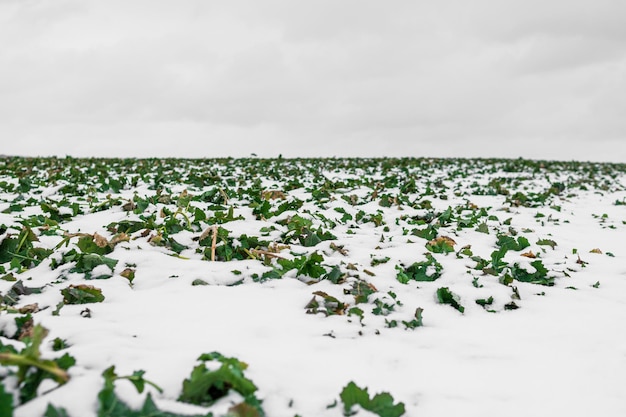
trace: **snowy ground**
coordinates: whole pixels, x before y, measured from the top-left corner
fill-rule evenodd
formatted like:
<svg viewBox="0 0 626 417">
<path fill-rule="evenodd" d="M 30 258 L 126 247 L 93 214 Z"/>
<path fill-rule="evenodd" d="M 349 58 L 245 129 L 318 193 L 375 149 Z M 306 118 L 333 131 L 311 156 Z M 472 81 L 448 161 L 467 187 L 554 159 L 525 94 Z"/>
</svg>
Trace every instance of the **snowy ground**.
<svg viewBox="0 0 626 417">
<path fill-rule="evenodd" d="M 20 404 L 16 367 L 6 362 L 1 369 L 0 382 L 13 397 L 15 417 L 43 416 L 49 403 L 73 417 L 97 416 L 103 371 L 113 365 L 118 376 L 144 369 L 146 378 L 162 388 L 162 393 L 149 386 L 140 395 L 129 381 L 116 380 L 116 395 L 132 408 L 140 408 L 148 391 L 160 409 L 178 414 L 222 416 L 243 397 L 234 392 L 207 407 L 178 401 L 183 386 L 201 354 L 216 351 L 249 364 L 244 376 L 255 383 L 265 416 L 341 416 L 345 412 L 339 394 L 350 381 L 374 394 L 386 391 L 405 406 L 405 416 L 626 416 L 626 218 L 624 166 L 591 165 L 546 167 L 518 161 L 517 170 L 503 172 L 504 161 L 451 162 L 389 168 L 379 161 L 369 161 L 366 169 L 338 163 L 331 167 L 309 162 L 212 161 L 180 162 L 182 175 L 167 177 L 171 164 L 129 165 L 101 162 L 111 170 L 104 174 L 82 160 L 36 162 L 60 165 L 58 174 L 40 167 L 30 172 L 32 182 L 18 190 L 18 162 L 4 164 L 0 181 L 1 257 L 6 257 L 0 291 L 5 297 L 19 279 L 28 288 L 42 288 L 41 293 L 20 296 L 13 305 L 5 298 L 0 311 L 0 346 L 14 346 L 19 352 L 28 340 L 15 320 L 26 315 L 20 308 L 37 302 L 31 321 L 50 331 L 41 346 L 41 359 L 53 359 L 67 353 L 76 359 L 65 385 L 46 379 L 34 399 Z M 81 284 L 96 286 L 106 298 L 101 302 L 63 305 L 62 289 Z M 228 247 L 237 250 L 244 234 L 264 241 L 247 252 L 244 260 L 212 260 L 211 250 Z M 52 252 L 37 262 L 8 261 L 21 237 Z M 79 254 L 93 253 L 117 261 L 112 268 L 103 263 L 86 272 L 74 270 L 77 260 L 62 257 L 73 249 Z M 322 274 L 278 264 L 279 260 L 313 259 L 310 254 L 322 255 Z M 424 272 L 432 281 L 399 279 L 400 272 L 416 262 L 431 262 Z M 144 225 L 114 244 L 124 220 L 140 221 Z M 464 312 L 436 298 L 440 287 L 454 293 Z M 429 247 L 442 235 L 454 241 L 441 252 Z M 518 245 L 493 259 L 505 236 Z M 193 182 L 191 166 L 213 177 Z M 270 217 L 266 214 L 289 202 L 303 202 Z M 53 351 L 54 339 L 64 340 L 69 347 Z M 85 167 L 86 177 L 69 171 L 72 165 Z M 212 242 L 215 225 L 228 232 Z M 22 232 L 27 218 L 35 240 Z M 538 260 L 546 269 L 545 274 L 530 264 Z M 123 177 L 130 179 L 124 185 L 110 182 Z M 432 236 L 418 236 L 431 225 Z M 295 215 L 311 223 L 295 224 Z M 361 410 L 359 416 L 380 414 Z M 493 301 L 481 307 L 475 300 Z M 272 270 L 281 275 L 261 277 Z M 165 179 L 155 187 L 158 174 Z"/>
</svg>

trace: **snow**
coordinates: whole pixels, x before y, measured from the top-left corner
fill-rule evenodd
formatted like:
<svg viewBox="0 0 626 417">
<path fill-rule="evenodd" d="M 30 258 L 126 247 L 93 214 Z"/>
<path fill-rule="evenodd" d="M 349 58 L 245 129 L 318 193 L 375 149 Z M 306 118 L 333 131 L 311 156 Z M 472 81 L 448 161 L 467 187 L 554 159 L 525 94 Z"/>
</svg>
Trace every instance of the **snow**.
<svg viewBox="0 0 626 417">
<path fill-rule="evenodd" d="M 498 282 L 498 278 L 468 269 L 476 263 L 468 258 L 458 259 L 454 253 L 434 255 L 444 268 L 442 277 L 433 282 L 398 283 L 395 266 L 425 260 L 424 240 L 407 234 L 392 219 L 405 214 L 412 216 L 419 211 L 375 204 L 353 207 L 339 199 L 328 204 L 324 215 L 342 218 L 332 207 L 383 213 L 390 231 L 386 232 L 368 222 L 355 230 L 339 224 L 332 232 L 339 239 L 321 242 L 314 249 L 324 254 L 325 264 L 354 265 L 358 274 L 376 287 L 379 299 L 392 290 L 402 302 L 386 317 L 366 314 L 361 325 L 357 316 L 306 314 L 304 310 L 314 291 L 323 291 L 353 305 L 354 297 L 341 291 L 349 285 L 339 286 L 326 281 L 310 285 L 296 278 L 293 270 L 280 279 L 256 283 L 250 277 L 270 269 L 253 260 L 222 262 L 203 261 L 193 250 L 182 251 L 180 258 L 139 238 L 120 244 L 107 256 L 119 260 L 113 278 L 87 281 L 78 273 L 68 273 L 65 283 L 50 286 L 67 267 L 51 270 L 48 261 L 17 276 L 29 286 L 45 286 L 43 293 L 21 296 L 18 306 L 36 303 L 43 309 L 32 317 L 51 332 L 41 350 L 45 359 L 67 352 L 77 359 L 67 384 L 51 389 L 16 409 L 15 417 L 42 416 L 48 403 L 64 407 L 71 417 L 95 417 L 103 370 L 114 364 L 119 376 L 145 369 L 145 377 L 163 388 L 163 393 L 147 388 L 161 409 L 181 413 L 222 413 L 241 398 L 235 393 L 208 409 L 178 402 L 183 380 L 188 377 L 200 354 L 217 351 L 248 363 L 245 375 L 255 383 L 267 416 L 341 417 L 342 404 L 329 408 L 349 380 L 369 389 L 370 394 L 386 391 L 405 404 L 407 416 L 421 417 L 506 415 L 510 417 L 545 416 L 625 416 L 626 410 L 626 256 L 624 241 L 626 206 L 612 204 L 626 196 L 621 190 L 598 194 L 591 191 L 560 199 L 561 210 L 506 206 L 503 196 L 468 196 L 473 203 L 498 216 L 499 222 L 489 220 L 490 234 L 477 233 L 473 228 L 459 230 L 454 237 L 457 249 L 466 245 L 486 260 L 495 248 L 494 227 L 509 217 L 517 230 L 527 229 L 531 248 L 557 278 L 553 287 L 514 282 L 521 299 L 513 300 L 511 288 Z M 108 223 L 134 217 L 116 207 L 101 212 L 79 215 L 62 225 L 69 232 L 98 233 L 109 238 Z M 58 288 L 81 283 L 98 286 L 107 299 L 101 303 L 63 306 L 58 317 L 52 314 L 61 297 Z M 259 221 L 245 207 L 234 212 L 247 218 L 221 225 L 234 235 L 259 235 L 259 229 L 277 220 Z M 138 394 L 130 383 L 119 381 L 115 392 L 132 407 L 140 407 L 147 393 Z M 465 313 L 436 301 L 435 290 L 445 286 L 460 296 Z M 417 306 L 423 308 L 423 327 L 405 329 L 400 320 L 410 320 Z M 531 261 L 510 250 L 504 258 L 532 272 Z M 6 335 L 14 331 L 13 317 L 3 312 L 0 323 Z M 448 200 L 431 199 L 440 210 L 463 201 L 451 195 Z M 51 341 L 58 336 L 71 346 L 62 352 L 52 352 Z M 473 301 L 491 296 L 495 298 L 492 314 Z M 137 271 L 132 284 L 119 274 L 128 263 Z M 200 233 L 181 232 L 176 241 L 187 244 Z M 534 244 L 543 237 L 559 242 L 555 249 Z M 53 248 L 61 237 L 42 237 L 41 244 Z M 326 178 L 354 178 L 352 173 L 326 172 Z M 0 214 L 0 224 L 14 224 L 14 214 Z M 385 264 L 370 266 L 372 256 L 392 258 Z M 330 248 L 330 244 L 345 245 L 346 257 Z M 397 319 L 398 328 L 386 328 L 384 319 Z M 508 311 L 502 307 L 512 300 L 521 308 Z M 14 283 L 0 280 L 2 294 Z M 367 195 L 363 189 L 347 190 L 347 194 Z M 292 252 L 303 253 L 310 249 L 292 245 Z M 111 272 L 103 264 L 93 274 Z M 91 311 L 91 318 L 80 316 L 85 307 Z M 202 279 L 209 285 L 191 285 L 195 279 Z M 58 187 L 46 191 L 45 197 L 53 197 Z M 570 268 L 570 277 L 555 273 Z M 575 262 L 579 257 L 587 263 L 584 268 Z M 549 213 L 560 222 L 545 221 Z M 476 276 L 482 288 L 471 285 Z M 606 222 L 593 216 L 607 214 Z M 360 410 L 358 416 L 376 415 Z M 292 259 L 288 249 L 280 255 Z M 5 345 L 14 342 L 3 336 Z M 244 284 L 230 286 L 243 278 Z M 603 253 L 589 253 L 599 247 Z M 547 215 L 536 219 L 538 211 Z"/>
</svg>

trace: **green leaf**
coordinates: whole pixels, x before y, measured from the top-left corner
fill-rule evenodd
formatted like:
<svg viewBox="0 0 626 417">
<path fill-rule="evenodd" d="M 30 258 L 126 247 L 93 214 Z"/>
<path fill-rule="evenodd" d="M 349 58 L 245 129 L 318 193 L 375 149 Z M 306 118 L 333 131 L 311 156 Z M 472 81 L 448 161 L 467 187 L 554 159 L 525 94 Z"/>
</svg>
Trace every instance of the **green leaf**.
<svg viewBox="0 0 626 417">
<path fill-rule="evenodd" d="M 107 244 L 103 246 L 99 246 L 94 240 L 94 236 L 82 236 L 76 244 L 81 251 L 86 254 L 93 254 L 104 255 L 110 253 L 113 249 Z"/>
<path fill-rule="evenodd" d="M 454 247 L 452 246 L 456 243 L 452 239 L 445 237 L 438 237 L 426 243 L 426 249 L 434 253 L 445 253 L 445 254 L 449 253 L 454 252 Z"/>
<path fill-rule="evenodd" d="M 199 208 L 196 207 L 194 211 L 194 218 L 193 223 L 198 223 L 207 219 L 206 214 L 204 211 Z"/>
<path fill-rule="evenodd" d="M 502 261 L 507 251 L 507 247 L 502 247 L 497 250 L 491 253 L 491 263 L 493 268 L 497 273 L 501 272 L 504 268 L 508 266 L 507 262 Z"/>
<path fill-rule="evenodd" d="M 355 304 L 363 303 L 367 302 L 370 295 L 376 292 L 376 289 L 370 284 L 362 280 L 358 280 L 353 282 L 351 290 L 345 290 L 344 293 L 352 294 L 355 298 Z"/>
<path fill-rule="evenodd" d="M 504 305 L 504 310 L 515 310 L 519 308 L 519 306 L 513 301 L 511 301 L 511 302 Z"/>
<path fill-rule="evenodd" d="M 0 297 L 0 302 L 4 304 L 11 306 L 16 304 L 19 300 L 20 296 L 24 295 L 37 294 L 41 293 L 41 287 L 28 287 L 23 284 L 22 279 L 13 284 L 11 287 L 5 294 L 3 297 Z"/>
<path fill-rule="evenodd" d="M 427 252 L 425 261 L 413 263 L 413 264 L 406 268 L 396 266 L 397 273 L 396 278 L 399 282 L 407 284 L 409 280 L 422 281 L 434 281 L 442 275 L 443 266 L 430 254 Z"/>
<path fill-rule="evenodd" d="M 436 227 L 429 224 L 426 228 L 422 229 L 413 229 L 411 233 L 411 234 L 422 238 L 430 241 L 436 238 L 438 234 L 438 231 Z"/>
<path fill-rule="evenodd" d="M 110 278 L 113 274 L 103 274 L 96 276 L 92 276 L 93 269 L 101 265 L 106 265 L 112 273 L 119 260 L 110 258 L 94 253 L 85 253 L 76 255 L 76 263 L 74 267 L 70 269 L 70 272 L 84 273 L 86 279 L 103 279 Z"/>
<path fill-rule="evenodd" d="M 553 250 L 557 245 L 557 244 L 554 240 L 546 239 L 541 239 L 537 241 L 537 245 L 550 246 Z"/>
<path fill-rule="evenodd" d="M 361 309 L 357 307 L 353 307 L 348 310 L 348 316 L 350 316 L 355 315 L 359 317 L 360 321 L 362 321 L 364 317 L 364 311 Z"/>
<path fill-rule="evenodd" d="M 13 417 L 14 406 L 13 405 L 13 395 L 10 393 L 6 393 L 4 385 L 0 379 L 0 416 Z"/>
<path fill-rule="evenodd" d="M 419 308 L 416 308 L 414 316 L 415 318 L 410 321 L 402 321 L 402 322 L 408 330 L 409 329 L 415 329 L 415 328 L 423 326 L 423 309 L 418 307 Z"/>
<path fill-rule="evenodd" d="M 460 297 L 452 292 L 446 287 L 442 287 L 438 289 L 436 293 L 438 302 L 442 304 L 446 304 L 450 305 L 462 313 L 464 312 L 464 307 L 459 303 Z"/>
<path fill-rule="evenodd" d="M 363 389 L 359 387 L 352 381 L 345 386 L 340 394 L 340 398 L 344 405 L 344 414 L 349 415 L 353 406 L 356 405 L 368 404 L 370 400 L 367 388 Z"/>
<path fill-rule="evenodd" d="M 145 387 L 145 382 L 146 382 L 143 377 L 146 371 L 140 370 L 138 371 L 133 372 L 132 376 L 131 376 L 127 378 L 135 387 L 139 393 L 142 393 Z"/>
<path fill-rule="evenodd" d="M 438 222 L 441 226 L 445 226 L 447 225 L 453 220 L 454 216 L 452 212 L 452 207 L 449 206 L 445 211 L 438 216 Z"/>
<path fill-rule="evenodd" d="M 253 405 L 258 404 L 257 410 L 263 414 L 260 403 L 254 395 L 257 389 L 253 382 L 248 379 L 244 376 L 244 371 L 248 365 L 235 358 L 226 357 L 217 351 L 211 353 L 202 355 L 197 359 L 202 362 L 213 361 L 218 361 L 221 365 L 216 370 L 208 370 L 204 363 L 195 367 L 188 378 L 183 381 L 183 386 L 181 394 L 178 399 L 180 401 L 198 405 L 209 406 L 219 399 L 229 394 L 231 390 L 239 393 L 245 398 L 247 403 Z"/>
<path fill-rule="evenodd" d="M 130 234 L 134 233 L 143 229 L 152 229 L 151 225 L 143 221 L 123 220 L 122 221 L 110 223 L 106 228 L 113 233 L 125 233 Z"/>
<path fill-rule="evenodd" d="M 11 367 L 17 367 L 16 375 L 19 389 L 19 399 L 21 404 L 31 400 L 37 396 L 37 391 L 41 383 L 45 379 L 51 379 L 59 384 L 65 384 L 69 379 L 66 369 L 74 364 L 74 359 L 68 355 L 56 360 L 51 360 L 41 359 L 40 347 L 47 334 L 47 330 L 40 325 L 35 325 L 32 329 L 29 336 L 24 339 L 26 345 L 22 351 L 18 353 L 10 350 L 6 350 L 0 351 L 0 365 Z"/>
<path fill-rule="evenodd" d="M 491 295 L 488 299 L 477 299 L 475 300 L 476 304 L 477 304 L 485 308 L 493 303 L 494 299 Z"/>
<path fill-rule="evenodd" d="M 371 262 L 370 263 L 371 266 L 374 267 L 378 265 L 387 263 L 391 258 L 386 256 L 387 257 L 377 258 L 372 258 Z"/>
<path fill-rule="evenodd" d="M 170 247 L 175 253 L 179 254 L 184 250 L 188 247 L 182 244 L 181 244 L 171 237 L 167 237 L 167 241 L 168 247 Z"/>
<path fill-rule="evenodd" d="M 5 237 L 0 244 L 0 263 L 4 263 L 8 262 L 12 260 L 14 255 L 17 251 L 17 248 L 19 241 L 17 238 L 9 237 Z"/>
<path fill-rule="evenodd" d="M 309 232 L 301 239 L 302 245 L 306 247 L 311 247 L 315 246 L 319 243 L 323 241 L 322 240 L 317 234 L 313 232 Z"/>
<path fill-rule="evenodd" d="M 49 249 L 34 247 L 33 243 L 38 241 L 37 237 L 30 227 L 24 226 L 17 237 L 7 236 L 0 242 L 0 264 L 10 262 L 10 267 L 20 272 L 24 269 L 31 268 L 38 265 L 41 261 L 49 256 L 53 251 Z"/>
<path fill-rule="evenodd" d="M 521 268 L 516 262 L 511 268 L 511 274 L 514 279 L 518 281 L 550 286 L 554 284 L 554 277 L 548 277 L 547 275 L 549 271 L 543 264 L 541 260 L 537 259 L 529 264 L 535 268 L 535 272 L 529 272 L 525 269 Z"/>
<path fill-rule="evenodd" d="M 517 240 L 513 237 L 505 235 L 500 235 L 496 244 L 505 252 L 509 250 L 520 251 L 531 245 L 525 237 L 521 236 L 518 237 Z"/>
<path fill-rule="evenodd" d="M 63 296 L 63 302 L 66 304 L 84 304 L 101 302 L 105 299 L 101 289 L 88 285 L 81 284 L 77 285 L 72 285 L 60 291 Z"/>
<path fill-rule="evenodd" d="M 285 263 L 284 260 L 279 260 L 279 264 L 288 266 L 291 261 L 291 267 L 286 269 L 297 269 L 296 276 L 308 276 L 312 278 L 319 278 L 326 274 L 326 269 L 319 264 L 324 260 L 323 256 L 315 252 L 307 256 L 301 256 Z"/>
<path fill-rule="evenodd" d="M 0 276 L 0 280 L 9 281 L 9 282 L 13 282 L 17 281 L 17 280 L 13 274 L 14 273 L 8 273 L 10 274 L 6 274 L 1 277 Z"/>
<path fill-rule="evenodd" d="M 130 376 L 118 376 L 115 372 L 115 367 L 111 366 L 104 371 L 102 375 L 104 379 L 104 387 L 98 394 L 98 417 L 212 417 L 211 412 L 205 416 L 193 416 L 176 414 L 159 410 L 152 398 L 151 393 L 147 395 L 141 410 L 133 410 L 116 396 L 115 391 L 115 381 L 123 379 L 129 380 L 134 385 L 138 392 L 142 392 L 146 383 L 161 391 L 161 389 L 153 383 L 143 378 L 144 371 L 136 371 Z"/>
<path fill-rule="evenodd" d="M 187 190 L 183 190 L 180 194 L 176 202 L 177 207 L 184 209 L 188 208 L 189 205 L 193 197 L 192 195 L 187 192 Z"/>
<path fill-rule="evenodd" d="M 64 408 L 57 408 L 52 405 L 53 404 L 48 404 L 48 405 L 45 412 L 44 417 L 70 417 Z M 4 415 L 5 414 L 0 414 L 0 415 Z"/>
<path fill-rule="evenodd" d="M 338 284 L 343 278 L 344 274 L 338 266 L 333 266 L 333 268 L 328 273 L 323 276 L 323 278 L 328 280 L 334 284 Z"/>
<path fill-rule="evenodd" d="M 402 416 L 405 412 L 405 408 L 403 403 L 394 404 L 394 398 L 388 393 L 384 392 L 375 395 L 372 399 L 370 403 L 370 408 L 364 408 L 369 410 L 382 417 L 397 417 Z"/>
<path fill-rule="evenodd" d="M 370 399 L 367 388 L 361 388 L 351 381 L 345 386 L 340 394 L 340 398 L 344 405 L 344 416 L 354 415 L 352 409 L 355 405 L 359 405 L 364 409 L 374 413 L 381 417 L 399 417 L 405 414 L 405 408 L 403 403 L 394 404 L 394 399 L 390 394 L 385 392 L 376 394 L 372 399 Z"/>
<path fill-rule="evenodd" d="M 326 316 L 335 315 L 342 315 L 347 307 L 348 306 L 336 298 L 322 291 L 315 291 L 313 299 L 306 305 L 307 313 L 310 314 L 316 314 L 320 312 L 324 313 Z M 318 302 L 315 296 L 321 297 L 322 303 Z"/>
<path fill-rule="evenodd" d="M 75 358 L 71 356 L 67 353 L 66 352 L 64 355 L 59 358 L 53 360 L 58 366 L 60 368 L 64 370 L 68 369 L 76 364 L 76 362 Z"/>
</svg>

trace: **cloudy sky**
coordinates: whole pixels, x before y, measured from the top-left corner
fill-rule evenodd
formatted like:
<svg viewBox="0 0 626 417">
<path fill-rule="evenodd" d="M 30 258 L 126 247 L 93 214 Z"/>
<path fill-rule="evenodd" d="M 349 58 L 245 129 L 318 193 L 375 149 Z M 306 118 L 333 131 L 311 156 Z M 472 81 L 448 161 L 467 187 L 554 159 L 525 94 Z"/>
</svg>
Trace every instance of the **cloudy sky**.
<svg viewBox="0 0 626 417">
<path fill-rule="evenodd" d="M 380 156 L 504 157 L 626 162 L 626 2 L 622 0 L 442 0 L 436 1 L 302 0 L 100 0 L 0 0 L 0 154 L 138 157 L 147 156 L 195 157 L 234 156 Z"/>
</svg>

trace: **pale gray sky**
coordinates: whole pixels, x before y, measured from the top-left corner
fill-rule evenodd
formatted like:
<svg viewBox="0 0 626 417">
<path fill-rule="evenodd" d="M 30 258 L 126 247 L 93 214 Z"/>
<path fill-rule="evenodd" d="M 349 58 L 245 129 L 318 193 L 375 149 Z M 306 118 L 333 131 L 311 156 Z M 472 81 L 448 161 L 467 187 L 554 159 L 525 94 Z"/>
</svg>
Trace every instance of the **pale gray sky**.
<svg viewBox="0 0 626 417">
<path fill-rule="evenodd" d="M 626 1 L 620 0 L 455 0 L 424 1 L 314 0 L 169 0 L 0 0 L 0 154 L 138 157 L 147 156 L 198 157 L 259 155 L 264 156 L 376 156 L 509 157 L 626 162 Z"/>
</svg>

